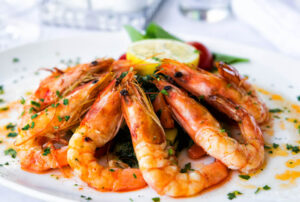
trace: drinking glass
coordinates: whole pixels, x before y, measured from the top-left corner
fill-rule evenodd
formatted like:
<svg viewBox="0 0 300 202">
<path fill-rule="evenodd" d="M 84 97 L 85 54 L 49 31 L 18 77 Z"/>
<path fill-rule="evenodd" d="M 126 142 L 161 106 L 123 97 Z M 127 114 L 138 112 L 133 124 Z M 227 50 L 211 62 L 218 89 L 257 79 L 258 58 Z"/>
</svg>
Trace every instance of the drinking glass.
<svg viewBox="0 0 300 202">
<path fill-rule="evenodd" d="M 230 4 L 230 0 L 179 0 L 179 9 L 183 15 L 189 18 L 196 20 L 211 22 L 216 22 L 221 20 L 224 19 L 230 15 L 231 11 Z"/>
</svg>

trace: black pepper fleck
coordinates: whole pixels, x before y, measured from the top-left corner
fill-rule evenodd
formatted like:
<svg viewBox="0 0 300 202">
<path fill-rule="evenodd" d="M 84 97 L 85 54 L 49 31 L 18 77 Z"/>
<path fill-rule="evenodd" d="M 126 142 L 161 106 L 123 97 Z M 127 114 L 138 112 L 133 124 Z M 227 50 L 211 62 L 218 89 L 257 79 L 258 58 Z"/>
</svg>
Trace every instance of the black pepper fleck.
<svg viewBox="0 0 300 202">
<path fill-rule="evenodd" d="M 183 76 L 184 75 L 180 72 L 176 72 L 174 76 L 174 77 L 179 78 Z"/>
<path fill-rule="evenodd" d="M 129 94 L 127 90 L 126 89 L 122 89 L 120 92 L 121 95 L 125 96 Z"/>
<path fill-rule="evenodd" d="M 97 61 L 93 61 L 92 63 L 91 61 L 91 65 L 95 66 L 96 65 L 99 63 Z"/>
<path fill-rule="evenodd" d="M 165 86 L 164 88 L 165 90 L 169 90 L 173 87 L 169 86 Z"/>
</svg>

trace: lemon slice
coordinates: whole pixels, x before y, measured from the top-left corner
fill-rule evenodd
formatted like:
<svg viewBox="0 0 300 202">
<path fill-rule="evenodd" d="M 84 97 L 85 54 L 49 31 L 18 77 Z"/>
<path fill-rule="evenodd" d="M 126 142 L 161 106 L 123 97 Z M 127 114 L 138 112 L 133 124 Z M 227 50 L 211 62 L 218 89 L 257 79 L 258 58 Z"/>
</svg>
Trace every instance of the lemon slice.
<svg viewBox="0 0 300 202">
<path fill-rule="evenodd" d="M 144 75 L 151 74 L 155 71 L 156 67 L 159 63 L 160 60 L 166 58 L 175 60 L 186 64 L 192 67 L 197 67 L 199 60 L 199 52 L 192 46 L 188 44 L 181 42 L 173 40 L 163 39 L 150 39 L 146 40 L 142 40 L 137 42 L 132 43 L 129 47 L 126 53 L 126 58 L 136 64 L 134 67 L 137 72 Z"/>
</svg>

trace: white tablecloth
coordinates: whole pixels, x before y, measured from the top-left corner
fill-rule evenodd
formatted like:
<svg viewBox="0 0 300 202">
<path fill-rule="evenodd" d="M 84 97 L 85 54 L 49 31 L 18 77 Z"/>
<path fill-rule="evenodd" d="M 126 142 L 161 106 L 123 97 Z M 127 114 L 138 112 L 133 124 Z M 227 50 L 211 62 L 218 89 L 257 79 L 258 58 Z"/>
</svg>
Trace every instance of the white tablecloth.
<svg viewBox="0 0 300 202">
<path fill-rule="evenodd" d="M 202 36 L 213 37 L 224 39 L 230 41 L 237 42 L 277 52 L 280 52 L 275 47 L 266 40 L 257 32 L 247 25 L 239 21 L 233 16 L 227 19 L 217 23 L 211 24 L 195 21 L 185 18 L 180 14 L 177 8 L 177 2 L 173 0 L 168 0 L 163 6 L 154 18 L 153 20 L 174 34 L 178 33 L 197 34 Z M 30 197 L 8 189 L 4 187 L 0 186 L 0 201 L 27 202 L 35 202 L 40 201 Z M 40 38 L 41 40 L 65 36 L 76 35 L 81 34 L 88 31 L 78 30 L 61 29 L 55 28 L 44 28 Z M 28 20 L 33 21 L 36 19 L 35 13 L 34 15 L 28 16 Z"/>
</svg>

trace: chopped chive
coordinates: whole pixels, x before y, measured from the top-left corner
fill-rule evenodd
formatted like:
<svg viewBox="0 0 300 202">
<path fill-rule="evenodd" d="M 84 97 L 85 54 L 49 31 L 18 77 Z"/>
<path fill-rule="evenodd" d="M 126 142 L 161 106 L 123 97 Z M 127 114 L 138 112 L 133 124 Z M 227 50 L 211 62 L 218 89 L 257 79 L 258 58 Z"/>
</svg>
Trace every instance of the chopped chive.
<svg viewBox="0 0 300 202">
<path fill-rule="evenodd" d="M 63 102 L 64 105 L 68 105 L 69 104 L 69 100 L 68 99 L 64 99 Z"/>
<path fill-rule="evenodd" d="M 32 122 L 31 124 L 31 128 L 34 128 L 35 124 L 35 122 Z"/>
<path fill-rule="evenodd" d="M 43 154 L 41 155 L 46 156 L 51 153 L 51 149 L 52 148 L 48 147 L 46 149 L 45 147 Z"/>
<path fill-rule="evenodd" d="M 133 176 L 136 180 L 137 177 L 135 173 L 133 173 Z"/>
<path fill-rule="evenodd" d="M 261 189 L 259 186 L 254 193 L 257 194 Z"/>
<path fill-rule="evenodd" d="M 67 121 L 70 119 L 70 116 L 66 116 L 64 117 L 66 122 Z"/>
<path fill-rule="evenodd" d="M 168 153 L 170 156 L 173 155 L 173 149 L 169 148 L 171 149 L 168 149 Z"/>
<path fill-rule="evenodd" d="M 39 103 L 35 101 L 31 101 L 31 104 L 37 107 L 40 107 L 40 103 Z"/>
<path fill-rule="evenodd" d="M 249 175 L 239 175 L 239 177 L 243 179 L 248 180 L 251 178 Z"/>
<path fill-rule="evenodd" d="M 235 198 L 236 198 L 237 195 L 242 195 L 242 193 L 238 191 L 234 191 L 227 194 L 229 200 L 231 200 Z"/>
<path fill-rule="evenodd" d="M 60 122 L 63 120 L 62 117 L 58 116 L 59 123 Z"/>
<path fill-rule="evenodd" d="M 7 137 L 15 137 L 19 134 L 15 132 L 11 132 L 9 133 L 8 133 Z"/>
<path fill-rule="evenodd" d="M 27 130 L 31 127 L 29 126 L 31 125 L 27 124 L 21 129 L 23 130 Z"/>
<path fill-rule="evenodd" d="M 274 113 L 279 113 L 284 111 L 278 108 L 273 108 L 275 109 L 270 109 L 269 112 Z"/>
<path fill-rule="evenodd" d="M 25 100 L 22 96 L 20 102 L 21 104 L 25 104 Z"/>
<path fill-rule="evenodd" d="M 9 155 L 13 158 L 15 158 L 17 154 L 17 152 L 12 148 L 10 148 L 4 151 L 5 156 L 6 155 Z"/>
<path fill-rule="evenodd" d="M 161 93 L 165 95 L 169 95 L 167 91 L 164 89 L 163 90 L 162 88 Z"/>
<path fill-rule="evenodd" d="M 39 114 L 35 114 L 31 116 L 31 119 L 33 119 L 37 117 L 38 115 Z"/>
</svg>

